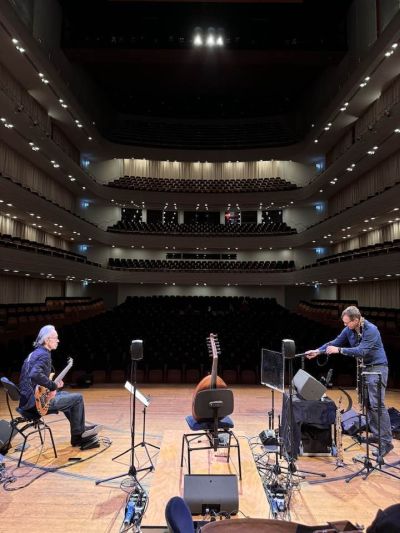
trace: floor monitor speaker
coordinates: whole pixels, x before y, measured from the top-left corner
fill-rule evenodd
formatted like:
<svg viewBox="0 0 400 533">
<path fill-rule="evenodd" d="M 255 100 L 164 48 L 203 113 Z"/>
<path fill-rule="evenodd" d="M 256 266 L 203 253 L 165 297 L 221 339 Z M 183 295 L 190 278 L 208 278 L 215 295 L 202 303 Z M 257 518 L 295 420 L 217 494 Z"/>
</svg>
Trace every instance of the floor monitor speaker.
<svg viewBox="0 0 400 533">
<path fill-rule="evenodd" d="M 322 396 L 326 391 L 326 387 L 321 383 L 309 374 L 300 368 L 293 378 L 293 384 L 296 389 L 299 396 L 306 400 L 320 400 Z"/>
<path fill-rule="evenodd" d="M 239 508 L 238 481 L 236 475 L 222 475 L 194 474 L 184 476 L 184 493 L 183 498 L 187 504 L 192 514 L 208 514 L 212 511 L 219 512 L 226 512 L 230 514 L 236 514 Z"/>
<path fill-rule="evenodd" d="M 8 447 L 6 450 L 6 444 L 12 440 L 10 438 L 12 430 L 11 426 L 9 422 L 5 420 L 0 420 L 0 453 L 5 454 L 7 453 L 8 449 Z M 13 434 L 13 436 L 16 432 L 14 429 Z"/>
</svg>

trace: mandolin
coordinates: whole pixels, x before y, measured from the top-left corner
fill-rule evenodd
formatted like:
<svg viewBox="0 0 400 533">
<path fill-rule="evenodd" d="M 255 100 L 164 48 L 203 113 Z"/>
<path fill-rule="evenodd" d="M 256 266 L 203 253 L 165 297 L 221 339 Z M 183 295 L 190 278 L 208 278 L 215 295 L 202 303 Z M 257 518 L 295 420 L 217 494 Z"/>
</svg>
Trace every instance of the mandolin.
<svg viewBox="0 0 400 533">
<path fill-rule="evenodd" d="M 200 420 L 195 411 L 194 406 L 194 401 L 196 396 L 198 392 L 209 389 L 222 388 L 227 388 L 226 384 L 217 374 L 218 361 L 218 357 L 220 354 L 220 350 L 219 343 L 217 335 L 211 333 L 207 339 L 207 346 L 209 353 L 210 357 L 212 357 L 212 365 L 211 374 L 204 377 L 197 385 L 193 395 L 192 408 L 192 414 L 194 418 L 198 421 Z"/>
<path fill-rule="evenodd" d="M 46 415 L 48 411 L 49 407 L 50 400 L 49 396 L 52 391 L 45 387 L 38 384 L 35 389 L 35 401 L 37 412 L 42 416 Z M 53 381 L 57 382 L 61 381 L 73 365 L 73 359 L 69 357 L 67 366 L 62 371 Z M 50 373 L 49 379 L 53 380 L 54 373 Z"/>
</svg>

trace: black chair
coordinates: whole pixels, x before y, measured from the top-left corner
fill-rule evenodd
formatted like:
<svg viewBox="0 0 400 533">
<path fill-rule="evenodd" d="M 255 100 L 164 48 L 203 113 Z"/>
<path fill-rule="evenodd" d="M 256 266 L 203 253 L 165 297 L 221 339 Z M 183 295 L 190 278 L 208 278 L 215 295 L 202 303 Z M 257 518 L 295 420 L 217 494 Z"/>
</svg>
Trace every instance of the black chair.
<svg viewBox="0 0 400 533">
<path fill-rule="evenodd" d="M 185 418 L 192 433 L 184 434 L 182 438 L 181 457 L 181 468 L 183 465 L 184 455 L 186 447 L 187 453 L 188 473 L 191 474 L 191 452 L 198 450 L 213 449 L 216 451 L 219 449 L 227 449 L 227 463 L 230 459 L 231 448 L 237 448 L 239 479 L 242 479 L 241 466 L 240 448 L 238 440 L 232 429 L 235 425 L 229 415 L 233 413 L 234 405 L 233 393 L 231 389 L 221 388 L 217 388 L 200 391 L 196 394 L 194 402 L 194 411 L 200 420 L 196 420 L 191 414 Z M 206 444 L 198 438 L 206 437 Z"/>
<path fill-rule="evenodd" d="M 23 440 L 21 447 L 21 451 L 18 463 L 18 468 L 20 465 L 28 438 L 32 435 L 38 433 L 43 446 L 44 443 L 44 437 L 42 433 L 47 430 L 50 436 L 55 458 L 57 458 L 57 454 L 51 428 L 43 421 L 38 412 L 32 411 L 26 411 L 17 407 L 16 410 L 20 416 L 16 417 L 13 414 L 11 406 L 11 401 L 19 402 L 20 398 L 20 391 L 16 385 L 6 377 L 2 377 L 0 380 L 5 390 L 8 409 L 9 410 L 11 431 L 9 439 L 5 447 L 6 450 L 10 447 L 11 441 L 13 436 L 16 432 L 20 434 Z"/>
</svg>

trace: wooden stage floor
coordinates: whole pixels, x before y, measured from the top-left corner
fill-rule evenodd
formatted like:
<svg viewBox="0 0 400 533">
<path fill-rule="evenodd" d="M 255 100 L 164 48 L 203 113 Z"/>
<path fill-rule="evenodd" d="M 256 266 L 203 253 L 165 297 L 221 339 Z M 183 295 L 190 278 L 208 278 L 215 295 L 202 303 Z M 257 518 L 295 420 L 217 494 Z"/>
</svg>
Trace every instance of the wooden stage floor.
<svg viewBox="0 0 400 533">
<path fill-rule="evenodd" d="M 15 476 L 15 481 L 5 486 L 0 484 L 0 532 L 14 533 L 27 529 L 31 532 L 46 530 L 54 532 L 119 532 L 122 523 L 129 478 L 125 477 L 95 485 L 96 480 L 127 473 L 131 454 L 126 454 L 113 462 L 112 458 L 130 447 L 130 395 L 121 385 L 96 386 L 82 391 L 85 399 L 87 421 L 105 424 L 101 434 L 103 441 L 100 448 L 84 451 L 69 446 L 69 426 L 63 415 L 50 415 L 45 418 L 53 429 L 59 458 L 54 458 L 47 439 L 44 452 L 40 453 L 39 439 L 35 436 L 25 454 L 24 465 L 17 469 L 17 454 L 12 447 L 4 460 L 8 475 Z M 378 509 L 400 502 L 400 481 L 380 472 L 373 472 L 366 481 L 358 477 L 349 483 L 336 478 L 357 470 L 360 465 L 352 464 L 352 457 L 363 452 L 364 448 L 357 444 L 345 453 L 346 467 L 335 470 L 335 457 L 300 457 L 296 463 L 298 469 L 325 472 L 330 482 L 312 484 L 317 478 L 311 476 L 301 483 L 300 490 L 295 491 L 291 504 L 291 520 L 309 525 L 344 519 L 367 526 L 371 523 Z M 139 385 L 139 390 L 152 399 L 146 415 L 146 441 L 161 448 L 148 447 L 156 467 L 154 472 L 139 472 L 138 479 L 149 492 L 149 506 L 142 524 L 148 526 L 165 526 L 164 509 L 169 498 L 175 495 L 183 495 L 183 476 L 188 470 L 180 467 L 181 436 L 187 430 L 185 416 L 191 412 L 192 385 Z M 268 427 L 267 414 L 271 407 L 271 391 L 262 386 L 233 386 L 235 397 L 234 422 L 241 446 L 243 478 L 239 486 L 239 509 L 245 516 L 269 518 L 269 506 L 247 441 Z M 220 450 L 217 455 L 207 451 L 192 453 L 192 473 L 236 473 L 236 453 L 233 451 L 233 463 L 226 463 Z M 142 406 L 136 402 L 136 444 L 142 441 Z M 400 399 L 398 391 L 388 391 L 386 405 L 400 408 Z M 394 441 L 395 449 L 387 458 L 387 464 L 400 460 L 400 441 Z M 143 448 L 138 447 L 136 468 L 148 466 Z M 9 419 L 4 394 L 0 393 L 0 419 Z M 276 414 L 281 412 L 281 395 L 275 394 Z M 335 401 L 341 393 L 334 390 L 328 393 Z M 350 437 L 344 436 L 344 447 L 353 442 Z M 69 461 L 73 457 L 81 457 L 81 461 Z M 107 449 L 107 439 L 113 442 Z M 19 444 L 16 437 L 12 445 Z"/>
</svg>

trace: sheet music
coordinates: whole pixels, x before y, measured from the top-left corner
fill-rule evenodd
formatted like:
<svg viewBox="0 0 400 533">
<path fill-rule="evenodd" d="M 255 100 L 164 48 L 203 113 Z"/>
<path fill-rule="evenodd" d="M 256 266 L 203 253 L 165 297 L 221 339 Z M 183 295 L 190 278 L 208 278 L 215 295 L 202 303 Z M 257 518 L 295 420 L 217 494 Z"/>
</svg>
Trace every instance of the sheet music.
<svg viewBox="0 0 400 533">
<path fill-rule="evenodd" d="M 126 381 L 125 386 L 126 389 L 133 395 L 135 391 L 135 397 L 147 408 L 150 403 L 150 399 L 140 392 L 138 388 L 134 388 L 134 386 L 128 381 Z"/>
</svg>

